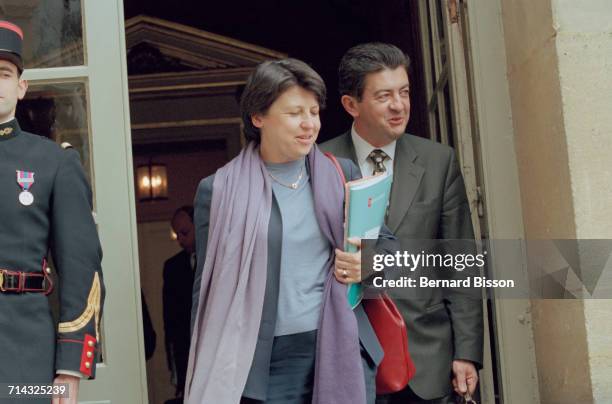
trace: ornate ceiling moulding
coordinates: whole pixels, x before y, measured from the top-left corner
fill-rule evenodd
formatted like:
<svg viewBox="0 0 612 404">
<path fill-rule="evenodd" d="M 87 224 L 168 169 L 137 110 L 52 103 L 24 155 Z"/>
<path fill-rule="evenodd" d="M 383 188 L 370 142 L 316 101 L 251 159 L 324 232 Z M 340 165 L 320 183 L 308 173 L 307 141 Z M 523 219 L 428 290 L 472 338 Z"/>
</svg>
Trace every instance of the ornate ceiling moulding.
<svg viewBox="0 0 612 404">
<path fill-rule="evenodd" d="M 128 70 L 131 75 L 138 75 L 175 72 L 217 70 L 252 67 L 265 60 L 283 58 L 287 55 L 272 50 L 184 25 L 156 18 L 141 15 L 130 19 L 126 21 L 126 40 L 128 51 Z"/>
</svg>

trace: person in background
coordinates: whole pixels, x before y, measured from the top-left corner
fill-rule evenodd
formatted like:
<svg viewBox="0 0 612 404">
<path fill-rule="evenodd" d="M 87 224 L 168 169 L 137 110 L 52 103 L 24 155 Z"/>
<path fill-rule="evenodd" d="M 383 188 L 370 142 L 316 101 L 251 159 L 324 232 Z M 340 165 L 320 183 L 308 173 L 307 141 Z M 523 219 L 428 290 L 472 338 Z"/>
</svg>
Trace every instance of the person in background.
<svg viewBox="0 0 612 404">
<path fill-rule="evenodd" d="M 174 212 L 171 222 L 172 229 L 182 250 L 164 263 L 163 276 L 163 312 L 166 354 L 168 367 L 171 372 L 171 379 L 176 388 L 175 394 L 178 398 L 183 397 L 190 341 L 191 294 L 193 287 L 194 272 L 196 264 L 195 247 L 195 236 L 193 220 L 193 206 L 182 206 Z"/>
<path fill-rule="evenodd" d="M 145 351 L 145 358 L 147 361 L 152 358 L 156 348 L 157 336 L 153 326 L 152 322 L 144 294 L 141 289 L 141 301 L 143 324 L 143 331 Z"/>
</svg>

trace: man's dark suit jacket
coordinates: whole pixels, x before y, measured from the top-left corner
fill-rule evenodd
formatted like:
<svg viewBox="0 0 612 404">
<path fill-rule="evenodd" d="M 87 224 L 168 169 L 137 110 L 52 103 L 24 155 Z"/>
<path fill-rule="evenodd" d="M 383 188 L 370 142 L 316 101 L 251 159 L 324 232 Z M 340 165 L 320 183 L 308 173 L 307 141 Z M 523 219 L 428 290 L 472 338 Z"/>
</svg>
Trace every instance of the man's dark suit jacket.
<svg viewBox="0 0 612 404">
<path fill-rule="evenodd" d="M 177 394 L 184 390 L 190 342 L 191 293 L 193 286 L 194 272 L 191 267 L 190 254 L 184 250 L 165 261 L 163 273 L 163 309 L 166 353 L 169 369 L 176 366 L 177 386 Z"/>
<path fill-rule="evenodd" d="M 282 245 L 282 229 L 281 214 L 274 195 L 268 229 L 268 263 L 265 296 L 259 333 L 253 360 L 243 395 L 255 399 L 265 401 L 267 392 L 271 356 L 277 311 Z M 194 218 L 196 229 L 196 245 L 198 265 L 193 289 L 192 322 L 193 327 L 199 300 L 202 271 L 205 259 L 208 236 L 210 212 L 213 189 L 214 174 L 200 181 L 194 204 L 195 209 Z M 357 320 L 365 378 L 367 403 L 374 404 L 375 398 L 375 375 L 376 369 L 382 359 L 383 352 L 375 333 L 361 304 L 353 310 Z M 376 248 L 378 253 L 388 253 L 399 247 L 396 239 L 390 233 L 387 228 L 383 226 Z M 338 159 L 344 174 L 348 181 L 361 177 L 358 167 L 350 161 L 345 159 Z M 292 376 L 287 374 L 288 379 Z"/>
<path fill-rule="evenodd" d="M 404 133 L 397 141 L 393 169 L 393 180 L 387 225 L 399 240 L 402 250 L 408 249 L 409 239 L 473 239 L 474 235 L 464 183 L 452 148 L 435 142 Z M 451 394 L 452 360 L 457 359 L 469 360 L 481 368 L 483 349 L 483 331 L 482 302 L 465 296 L 461 291 L 446 289 L 420 289 L 418 299 L 396 299 L 396 304 L 403 314 L 407 325 L 410 352 L 416 366 L 416 374 L 409 385 L 421 398 L 431 399 Z M 322 144 L 321 149 L 328 151 L 339 157 L 348 158 L 358 163 L 350 131 L 340 136 Z"/>
<path fill-rule="evenodd" d="M 145 351 L 145 357 L 148 361 L 153 355 L 155 351 L 157 339 L 157 336 L 155 331 L 153 325 L 148 308 L 144 295 L 141 289 L 141 301 L 143 324 L 143 328 Z"/>
</svg>

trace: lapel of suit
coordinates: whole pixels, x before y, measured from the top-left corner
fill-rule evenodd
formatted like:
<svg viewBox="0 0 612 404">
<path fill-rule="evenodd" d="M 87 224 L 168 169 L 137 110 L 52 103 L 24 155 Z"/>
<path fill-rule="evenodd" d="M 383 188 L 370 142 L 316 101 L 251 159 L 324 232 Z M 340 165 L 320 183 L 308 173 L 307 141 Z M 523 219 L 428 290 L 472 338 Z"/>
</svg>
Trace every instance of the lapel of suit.
<svg viewBox="0 0 612 404">
<path fill-rule="evenodd" d="M 395 233 L 411 205 L 415 196 L 425 170 L 420 166 L 414 163 L 417 157 L 417 153 L 409 144 L 407 138 L 410 134 L 404 134 L 398 140 L 396 144 L 393 173 L 393 182 L 391 191 L 389 212 L 387 224 L 391 231 Z"/>
<path fill-rule="evenodd" d="M 337 150 L 336 157 L 351 159 L 359 167 L 359 163 L 357 159 L 355 148 L 353 144 L 350 131 L 349 131 L 341 135 L 341 143 Z"/>
</svg>

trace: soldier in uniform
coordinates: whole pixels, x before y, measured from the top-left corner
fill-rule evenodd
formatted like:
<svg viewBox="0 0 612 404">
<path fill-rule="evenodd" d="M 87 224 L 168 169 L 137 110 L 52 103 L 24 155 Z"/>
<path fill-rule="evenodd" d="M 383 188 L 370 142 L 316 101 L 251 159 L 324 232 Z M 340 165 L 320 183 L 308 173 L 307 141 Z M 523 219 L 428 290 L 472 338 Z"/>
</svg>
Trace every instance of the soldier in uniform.
<svg viewBox="0 0 612 404">
<path fill-rule="evenodd" d="M 70 399 L 53 399 L 53 403 L 76 403 L 80 378 L 94 378 L 100 335 L 100 318 L 104 296 L 104 289 L 101 268 L 102 252 L 92 212 L 92 195 L 77 152 L 69 148 L 65 150 L 50 140 L 21 130 L 15 118 L 16 103 L 26 95 L 27 82 L 20 77 L 24 67 L 21 56 L 23 36 L 21 29 L 10 22 L 0 21 L 0 384 L 34 384 L 69 383 Z M 59 289 L 59 326 L 55 329 L 47 296 L 55 286 Z M 53 286 L 47 262 L 48 257 L 52 258 L 60 283 Z M 50 403 L 48 399 L 29 402 Z"/>
</svg>

